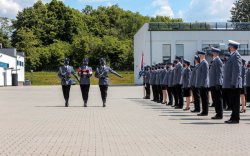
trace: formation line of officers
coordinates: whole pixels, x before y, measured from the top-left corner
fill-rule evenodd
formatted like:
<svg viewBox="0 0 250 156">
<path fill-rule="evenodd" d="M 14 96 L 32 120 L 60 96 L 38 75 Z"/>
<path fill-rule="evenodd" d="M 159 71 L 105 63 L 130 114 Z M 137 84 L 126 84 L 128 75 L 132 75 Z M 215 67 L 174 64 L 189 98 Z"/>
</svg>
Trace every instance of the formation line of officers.
<svg viewBox="0 0 250 156">
<path fill-rule="evenodd" d="M 75 84 L 75 80 L 72 80 L 72 74 L 78 82 L 79 82 L 82 95 L 82 98 L 84 103 L 83 107 L 87 107 L 89 90 L 90 88 L 90 79 L 93 73 L 92 67 L 88 66 L 89 60 L 85 57 L 82 62 L 82 66 L 78 67 L 77 74 L 72 66 L 70 66 L 70 59 L 65 57 L 64 61 L 64 65 L 59 68 L 58 76 L 61 80 L 61 82 L 63 94 L 65 101 L 65 107 L 69 107 L 69 98 L 71 85 Z M 109 73 L 111 73 L 119 77 L 123 78 L 123 77 L 106 65 L 106 60 L 103 58 L 101 58 L 99 68 L 98 66 L 95 73 L 95 77 L 99 79 L 99 86 L 101 94 L 102 101 L 103 103 L 103 107 L 106 107 L 106 103 L 108 87 L 110 83 L 109 82 Z"/>
<path fill-rule="evenodd" d="M 159 64 L 152 66 L 145 66 L 144 81 L 146 94 L 145 99 L 150 99 L 151 85 L 153 94 L 153 101 L 175 107 L 175 109 L 182 109 L 186 111 L 190 110 L 191 97 L 193 97 L 194 109 L 190 111 L 200 116 L 207 116 L 209 112 L 209 97 L 211 92 L 213 104 L 216 114 L 210 119 L 216 120 L 223 119 L 223 112 L 224 108 L 232 111 L 231 118 L 224 123 L 231 124 L 235 124 L 239 123 L 240 117 L 240 112 L 244 113 L 246 112 L 246 96 L 249 102 L 250 86 L 250 61 L 246 64 L 246 60 L 242 59 L 241 56 L 237 50 L 239 47 L 240 43 L 230 40 L 229 39 L 228 48 L 228 52 L 225 53 L 223 59 L 219 57 L 221 50 L 213 47 L 211 48 L 212 56 L 212 60 L 210 65 L 205 58 L 206 53 L 202 51 L 198 51 L 194 58 L 194 65 L 191 69 L 191 62 L 183 59 L 177 55 L 173 63 Z M 184 96 L 186 99 L 186 105 L 184 108 Z M 242 105 L 242 110 L 240 111 L 240 101 Z"/>
</svg>

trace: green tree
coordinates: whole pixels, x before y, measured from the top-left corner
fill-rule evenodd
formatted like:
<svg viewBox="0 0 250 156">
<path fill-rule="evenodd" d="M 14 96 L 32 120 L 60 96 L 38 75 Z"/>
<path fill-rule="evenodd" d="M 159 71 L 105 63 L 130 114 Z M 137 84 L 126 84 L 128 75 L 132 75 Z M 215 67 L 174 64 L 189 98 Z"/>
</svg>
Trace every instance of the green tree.
<svg viewBox="0 0 250 156">
<path fill-rule="evenodd" d="M 234 22 L 250 22 L 250 1 L 248 0 L 238 0 L 234 3 L 234 7 L 232 7 L 231 12 L 232 16 L 231 17 L 231 21 Z"/>
<path fill-rule="evenodd" d="M 2 30 L 0 30 L 0 43 L 2 43 L 3 48 L 10 48 L 11 47 L 11 43 L 9 38 L 5 33 L 4 34 Z"/>
</svg>

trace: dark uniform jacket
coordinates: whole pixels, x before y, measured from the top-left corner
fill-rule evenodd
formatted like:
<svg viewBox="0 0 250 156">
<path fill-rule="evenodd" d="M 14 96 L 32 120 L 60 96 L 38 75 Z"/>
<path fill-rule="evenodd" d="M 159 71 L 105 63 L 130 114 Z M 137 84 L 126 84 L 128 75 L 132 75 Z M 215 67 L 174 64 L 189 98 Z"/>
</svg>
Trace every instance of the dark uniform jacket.
<svg viewBox="0 0 250 156">
<path fill-rule="evenodd" d="M 73 74 L 75 75 L 75 72 L 73 67 L 68 65 L 69 66 L 64 66 L 66 65 L 62 66 L 59 68 L 58 76 L 61 80 L 61 85 L 71 85 L 75 83 L 71 78 L 72 73 Z"/>
<path fill-rule="evenodd" d="M 223 82 L 223 69 L 222 64 L 223 66 L 221 59 L 218 57 L 216 57 L 211 64 L 209 72 L 209 81 L 210 85 L 208 86 L 213 87 L 218 85 L 222 86 Z"/>
</svg>

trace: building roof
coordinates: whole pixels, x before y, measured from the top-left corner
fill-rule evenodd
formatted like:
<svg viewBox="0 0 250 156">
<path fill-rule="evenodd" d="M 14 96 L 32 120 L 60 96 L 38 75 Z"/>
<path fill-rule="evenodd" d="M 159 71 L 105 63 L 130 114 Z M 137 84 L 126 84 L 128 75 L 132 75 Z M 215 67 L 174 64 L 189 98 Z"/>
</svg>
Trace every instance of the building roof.
<svg viewBox="0 0 250 156">
<path fill-rule="evenodd" d="M 1 50 L 0 48 L 0 53 L 13 57 L 16 57 L 17 53 L 15 48 L 2 48 Z"/>
<path fill-rule="evenodd" d="M 25 56 L 25 53 L 23 52 L 18 52 L 17 53 L 16 48 L 2 48 L 1 50 L 0 48 L 0 53 L 13 57 L 16 57 L 17 55 L 23 57 Z"/>
<path fill-rule="evenodd" d="M 156 22 L 152 22 L 154 23 L 149 23 L 149 27 L 148 30 L 151 31 L 250 31 L 250 22 L 215 22 L 211 23 L 203 22 L 185 23 L 174 23 Z"/>
</svg>

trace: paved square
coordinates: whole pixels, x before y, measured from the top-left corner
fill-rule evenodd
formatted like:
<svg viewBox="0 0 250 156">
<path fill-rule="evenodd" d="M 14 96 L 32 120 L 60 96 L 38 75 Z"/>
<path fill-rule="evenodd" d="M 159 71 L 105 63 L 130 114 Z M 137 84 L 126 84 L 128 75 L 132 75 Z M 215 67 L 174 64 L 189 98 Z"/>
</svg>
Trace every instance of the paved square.
<svg viewBox="0 0 250 156">
<path fill-rule="evenodd" d="M 70 155 L 74 156 L 79 155 L 101 155 L 113 156 L 123 155 L 136 156 L 144 155 L 148 156 L 159 155 L 191 155 L 189 156 L 200 155 L 216 156 L 223 155 L 250 155 L 250 110 L 245 114 L 241 116 L 242 119 L 240 125 L 226 125 L 222 123 L 229 118 L 230 112 L 225 112 L 224 120 L 216 121 L 209 120 L 214 114 L 214 108 L 210 108 L 210 115 L 207 117 L 198 117 L 194 114 L 180 110 L 174 110 L 173 108 L 154 103 L 149 100 L 142 100 L 142 87 L 110 87 L 108 93 L 108 100 L 106 109 L 101 107 L 101 100 L 98 86 L 91 86 L 89 102 L 89 108 L 82 108 L 83 103 L 81 97 L 79 86 L 73 86 L 71 90 L 70 107 L 65 109 L 60 86 L 46 87 L 14 87 L 0 88 L 0 155 L 22 155 L 26 156 L 33 155 Z"/>
</svg>

